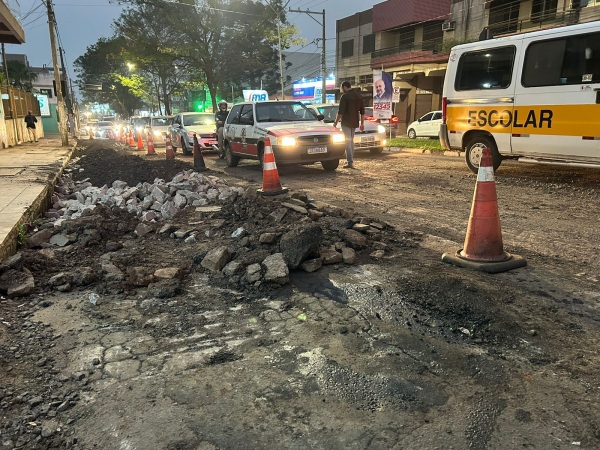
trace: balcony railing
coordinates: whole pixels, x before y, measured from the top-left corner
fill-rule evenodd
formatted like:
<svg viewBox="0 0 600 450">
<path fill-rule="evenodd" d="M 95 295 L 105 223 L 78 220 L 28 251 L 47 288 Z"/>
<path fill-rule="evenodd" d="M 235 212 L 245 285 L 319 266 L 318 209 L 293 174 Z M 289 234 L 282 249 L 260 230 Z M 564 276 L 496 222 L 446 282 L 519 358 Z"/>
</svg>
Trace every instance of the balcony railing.
<svg viewBox="0 0 600 450">
<path fill-rule="evenodd" d="M 560 13 L 548 13 L 526 20 L 513 20 L 495 23 L 489 23 L 488 28 L 494 36 L 499 36 L 507 34 L 511 34 L 520 33 L 537 29 L 549 28 L 555 26 L 575 24 L 579 21 L 579 10 L 573 10 Z"/>
</svg>

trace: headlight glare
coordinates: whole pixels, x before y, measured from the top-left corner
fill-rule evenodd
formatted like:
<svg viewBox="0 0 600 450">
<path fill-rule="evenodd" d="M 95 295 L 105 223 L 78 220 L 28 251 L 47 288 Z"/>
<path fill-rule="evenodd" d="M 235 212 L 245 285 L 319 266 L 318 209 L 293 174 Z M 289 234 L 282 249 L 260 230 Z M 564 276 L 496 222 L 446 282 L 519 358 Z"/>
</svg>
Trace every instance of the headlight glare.
<svg viewBox="0 0 600 450">
<path fill-rule="evenodd" d="M 335 143 L 340 143 L 345 142 L 345 138 L 344 134 L 340 133 L 337 133 L 332 135 L 332 142 Z"/>
<path fill-rule="evenodd" d="M 293 137 L 284 137 L 280 139 L 280 145 L 285 146 L 296 146 L 297 144 L 297 142 L 295 138 Z"/>
<path fill-rule="evenodd" d="M 377 129 L 379 134 L 380 133 L 384 133 L 386 132 L 386 128 L 384 126 L 380 125 L 378 125 Z"/>
</svg>

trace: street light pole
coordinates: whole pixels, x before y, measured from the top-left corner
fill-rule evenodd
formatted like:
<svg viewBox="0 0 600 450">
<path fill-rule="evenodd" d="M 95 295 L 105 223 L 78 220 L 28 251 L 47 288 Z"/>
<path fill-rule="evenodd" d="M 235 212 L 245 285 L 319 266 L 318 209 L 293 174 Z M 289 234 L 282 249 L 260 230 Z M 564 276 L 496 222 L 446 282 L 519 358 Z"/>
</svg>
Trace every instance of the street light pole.
<svg viewBox="0 0 600 450">
<path fill-rule="evenodd" d="M 49 32 L 55 78 L 57 102 L 57 110 L 59 122 L 59 128 L 62 142 L 62 146 L 69 146 L 68 139 L 67 123 L 68 118 L 67 116 L 63 98 L 61 82 L 61 74 L 59 70 L 56 51 L 55 35 L 54 32 L 55 18 L 52 6 L 51 0 L 46 0 L 46 4 L 48 12 Z"/>
<path fill-rule="evenodd" d="M 327 72 L 326 63 L 326 30 L 325 13 L 325 9 L 321 10 L 323 12 L 296 9 L 298 10 L 289 9 L 290 12 L 304 13 L 307 14 L 320 25 L 322 25 L 322 57 L 321 66 L 322 80 L 322 88 L 321 99 L 322 103 L 326 103 L 326 70 Z M 314 15 L 322 15 L 322 22 L 319 21 L 312 16 Z"/>
</svg>

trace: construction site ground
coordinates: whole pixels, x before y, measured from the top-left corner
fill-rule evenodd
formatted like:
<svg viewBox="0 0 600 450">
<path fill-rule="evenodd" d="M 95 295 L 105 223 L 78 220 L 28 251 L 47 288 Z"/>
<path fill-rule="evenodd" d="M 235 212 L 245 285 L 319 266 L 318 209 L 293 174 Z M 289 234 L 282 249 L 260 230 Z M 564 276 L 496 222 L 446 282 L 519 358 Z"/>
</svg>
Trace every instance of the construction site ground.
<svg viewBox="0 0 600 450">
<path fill-rule="evenodd" d="M 20 248 L 24 266 L 36 280 L 34 295 L 0 299 L 0 448 L 36 449 L 410 449 L 464 449 L 475 450 L 600 448 L 600 263 L 598 259 L 600 171 L 594 170 L 504 162 L 495 177 L 505 250 L 527 258 L 527 267 L 493 275 L 444 264 L 440 255 L 462 248 L 476 179 L 462 159 L 394 150 L 377 155 L 357 154 L 355 170 L 324 171 L 319 165 L 279 167 L 280 182 L 291 190 L 287 197 L 241 197 L 210 217 L 188 207 L 168 222 L 176 228 L 198 228 L 197 243 L 187 243 L 156 232 L 139 237 L 133 232 L 140 219 L 124 211 L 102 208 L 68 225 L 75 243 L 62 248 Z M 325 215 L 317 222 L 329 233 L 341 222 L 377 221 L 387 225 L 379 240 L 358 251 L 356 264 L 328 264 L 313 272 L 292 269 L 288 285 L 252 284 L 205 270 L 199 262 L 209 249 L 232 244 L 232 233 L 242 226 L 250 238 L 263 234 L 268 214 L 292 194 L 308 195 Z M 165 161 L 163 148 L 157 156 L 147 156 L 107 141 L 80 141 L 71 175 L 99 187 L 119 179 L 130 184 L 173 176 L 194 166 L 191 156 Z M 181 277 L 145 286 L 96 278 L 82 286 L 59 290 L 49 280 L 57 274 L 95 266 L 108 258 L 120 268 L 179 268 Z M 260 188 L 263 174 L 257 161 L 245 161 L 230 169 L 214 154 L 204 154 L 209 173 L 231 184 L 253 189 Z M 291 229 L 304 222 L 292 215 L 281 223 Z M 219 230 L 207 228 L 218 218 L 226 219 Z"/>
</svg>

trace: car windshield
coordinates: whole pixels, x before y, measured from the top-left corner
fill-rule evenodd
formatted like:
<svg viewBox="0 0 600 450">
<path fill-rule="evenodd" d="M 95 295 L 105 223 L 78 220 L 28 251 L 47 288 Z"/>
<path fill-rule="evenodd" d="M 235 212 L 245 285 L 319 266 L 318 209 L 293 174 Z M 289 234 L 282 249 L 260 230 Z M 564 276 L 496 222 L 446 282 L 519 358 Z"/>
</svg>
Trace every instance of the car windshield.
<svg viewBox="0 0 600 450">
<path fill-rule="evenodd" d="M 136 126 L 144 126 L 149 124 L 150 118 L 148 117 L 143 117 L 141 118 L 134 118 L 133 120 L 133 124 Z"/>
<path fill-rule="evenodd" d="M 299 102 L 265 102 L 265 103 L 256 103 L 256 118 L 258 122 L 293 122 L 316 121 L 315 114 Z"/>
<path fill-rule="evenodd" d="M 154 126 L 167 126 L 169 123 L 169 118 L 167 117 L 153 117 L 152 120 L 151 125 Z"/>
<path fill-rule="evenodd" d="M 333 105 L 329 106 L 322 106 L 317 108 L 320 115 L 321 113 L 324 117 L 324 122 L 328 123 L 330 122 L 334 122 L 338 112 L 338 107 Z"/>
<path fill-rule="evenodd" d="M 101 122 L 97 122 L 97 126 L 100 127 L 112 127 L 114 125 L 113 122 L 105 121 L 99 121 Z"/>
<path fill-rule="evenodd" d="M 214 115 L 210 113 L 199 113 L 197 114 L 183 115 L 183 126 L 206 125 L 211 125 L 215 124 Z"/>
</svg>

